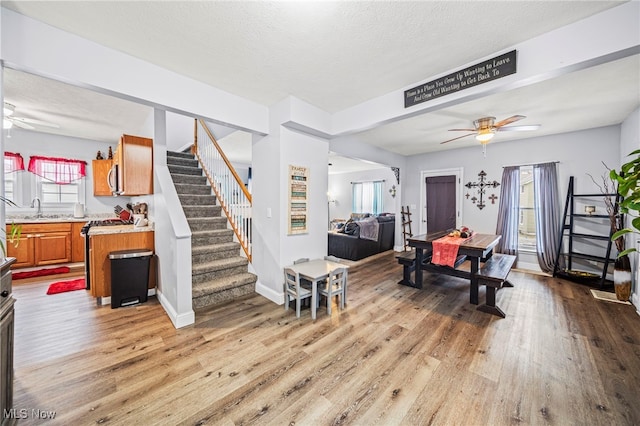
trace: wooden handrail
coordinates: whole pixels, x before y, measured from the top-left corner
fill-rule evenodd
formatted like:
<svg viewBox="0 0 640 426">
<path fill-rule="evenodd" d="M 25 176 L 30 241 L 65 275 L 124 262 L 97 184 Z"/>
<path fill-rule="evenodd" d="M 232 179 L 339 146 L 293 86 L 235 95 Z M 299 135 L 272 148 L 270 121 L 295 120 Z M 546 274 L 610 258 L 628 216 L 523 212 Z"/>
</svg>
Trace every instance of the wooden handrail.
<svg viewBox="0 0 640 426">
<path fill-rule="evenodd" d="M 203 170 L 206 176 L 208 181 L 216 196 L 220 200 L 222 200 L 221 194 L 218 190 L 213 177 L 207 170 Z M 248 248 L 245 244 L 240 244 L 248 259 L 250 263 L 253 257 Z M 233 231 L 240 240 L 241 232 L 233 221 L 229 221 Z M 231 217 L 231 213 L 227 207 L 225 203 L 221 203 L 221 207 L 225 213 L 228 218 Z M 196 156 L 199 162 L 202 162 L 200 155 L 196 152 Z"/>
<path fill-rule="evenodd" d="M 219 153 L 221 157 L 234 177 L 236 181 L 239 185 L 248 201 L 251 203 L 252 199 L 251 195 L 248 191 L 242 180 L 239 176 L 222 150 L 217 141 L 210 131 L 206 125 L 203 120 L 199 120 L 203 128 L 209 137 Z"/>
<path fill-rule="evenodd" d="M 198 140 L 198 135 L 197 137 L 198 129 L 198 119 L 194 119 L 194 143 L 191 150 L 192 154 L 194 154 L 197 152 Z"/>
<path fill-rule="evenodd" d="M 251 195 L 243 182 L 226 156 L 215 138 L 203 120 L 194 119 L 195 131 L 193 149 L 196 157 L 224 213 L 227 217 L 230 225 L 249 261 L 252 260 L 250 217 L 252 201 Z M 198 133 L 202 131 L 207 132 L 200 135 L 201 141 L 198 141 Z M 211 145 L 205 142 L 207 137 L 211 140 Z M 233 175 L 233 179 L 229 178 L 229 174 Z M 248 216 L 249 222 L 245 221 Z"/>
</svg>

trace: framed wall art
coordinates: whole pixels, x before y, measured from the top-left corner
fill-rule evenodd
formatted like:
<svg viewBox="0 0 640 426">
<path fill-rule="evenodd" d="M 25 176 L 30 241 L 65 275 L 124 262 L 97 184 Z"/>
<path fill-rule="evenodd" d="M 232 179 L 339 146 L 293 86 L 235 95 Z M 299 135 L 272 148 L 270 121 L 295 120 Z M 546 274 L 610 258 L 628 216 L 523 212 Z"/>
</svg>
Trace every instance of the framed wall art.
<svg viewBox="0 0 640 426">
<path fill-rule="evenodd" d="M 305 167 L 289 165 L 289 192 L 288 223 L 288 234 L 291 235 L 307 233 L 308 221 L 308 169 Z"/>
</svg>

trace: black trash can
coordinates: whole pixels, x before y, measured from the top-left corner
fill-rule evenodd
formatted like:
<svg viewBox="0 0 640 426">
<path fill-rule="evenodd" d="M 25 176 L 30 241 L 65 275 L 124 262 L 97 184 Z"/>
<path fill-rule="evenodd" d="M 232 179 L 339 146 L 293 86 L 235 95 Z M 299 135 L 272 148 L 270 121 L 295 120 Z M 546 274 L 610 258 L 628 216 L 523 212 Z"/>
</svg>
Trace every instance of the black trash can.
<svg viewBox="0 0 640 426">
<path fill-rule="evenodd" d="M 150 260 L 153 255 L 153 251 L 144 249 L 115 251 L 110 253 L 109 257 L 111 265 L 111 308 L 116 308 L 146 302 L 147 300 L 150 265 Z"/>
</svg>

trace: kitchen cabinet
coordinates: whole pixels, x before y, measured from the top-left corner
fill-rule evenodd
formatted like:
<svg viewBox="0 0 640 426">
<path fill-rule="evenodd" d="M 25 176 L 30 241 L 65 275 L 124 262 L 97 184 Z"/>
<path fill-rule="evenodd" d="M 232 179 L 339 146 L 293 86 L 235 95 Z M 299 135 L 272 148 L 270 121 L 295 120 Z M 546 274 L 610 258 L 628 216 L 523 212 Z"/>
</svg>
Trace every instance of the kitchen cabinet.
<svg viewBox="0 0 640 426">
<path fill-rule="evenodd" d="M 7 251 L 7 255 L 16 259 L 16 262 L 12 265 L 12 269 L 16 269 L 21 268 L 34 266 L 35 262 L 34 239 L 31 237 L 23 233 L 19 239 L 17 246 L 12 242 L 7 241 L 6 247 Z M 7 234 L 9 234 L 10 227 L 7 227 Z"/>
<path fill-rule="evenodd" d="M 48 265 L 60 263 L 70 263 L 72 258 L 71 241 L 71 233 L 72 227 L 71 223 L 28 223 L 22 225 L 22 231 L 17 248 L 11 243 L 7 243 L 7 257 L 16 257 L 16 261 L 12 267 L 13 269 L 36 266 Z M 10 232 L 11 224 L 5 228 Z"/>
<path fill-rule="evenodd" d="M 15 300 L 12 296 L 11 286 L 12 276 L 9 267 L 15 259 L 11 258 L 6 258 L 1 263 L 0 268 L 2 296 L 0 298 L 0 413 L 2 413 L 0 420 L 0 425 L 4 426 L 14 424 L 14 419 L 7 413 L 11 413 L 13 405 L 14 367 L 14 306 Z"/>
<path fill-rule="evenodd" d="M 119 195 L 131 196 L 148 195 L 153 193 L 153 140 L 148 138 L 128 135 L 123 135 L 120 140 L 114 157 L 114 164 L 117 171 L 117 182 L 116 193 Z"/>
<path fill-rule="evenodd" d="M 89 233 L 89 269 L 91 286 L 90 290 L 92 297 L 111 297 L 111 261 L 109 257 L 110 252 L 133 249 L 141 249 L 154 251 L 154 232 L 150 230 L 140 231 L 136 231 L 133 225 L 122 225 L 120 226 L 110 226 L 108 231 L 92 235 L 93 229 Z M 150 269 L 150 276 L 148 288 L 155 288 L 155 262 L 153 257 Z"/>
<path fill-rule="evenodd" d="M 75 263 L 80 262 L 84 262 L 85 250 L 85 243 L 84 236 L 80 234 L 81 229 L 87 222 L 72 222 L 71 239 L 72 254 L 71 255 L 71 262 Z"/>
<path fill-rule="evenodd" d="M 93 190 L 94 196 L 113 196 L 112 191 L 108 181 L 110 172 L 114 162 L 112 159 L 105 159 L 101 160 L 92 160 L 93 186 Z"/>
</svg>

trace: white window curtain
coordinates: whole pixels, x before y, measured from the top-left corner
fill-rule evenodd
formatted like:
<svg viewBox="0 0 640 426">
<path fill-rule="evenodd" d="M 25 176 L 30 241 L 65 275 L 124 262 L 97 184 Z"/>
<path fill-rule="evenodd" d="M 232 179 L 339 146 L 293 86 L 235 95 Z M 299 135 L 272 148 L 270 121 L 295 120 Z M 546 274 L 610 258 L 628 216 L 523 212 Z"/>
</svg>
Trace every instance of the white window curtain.
<svg viewBox="0 0 640 426">
<path fill-rule="evenodd" d="M 377 215 L 383 212 L 383 181 L 373 181 L 371 182 L 356 182 L 352 183 L 352 212 L 357 213 L 369 213 Z"/>
</svg>

